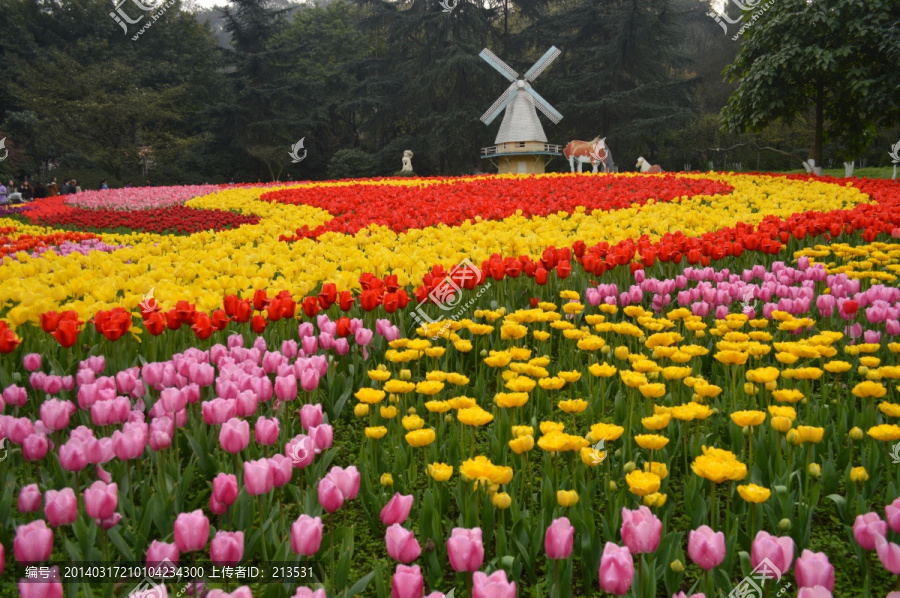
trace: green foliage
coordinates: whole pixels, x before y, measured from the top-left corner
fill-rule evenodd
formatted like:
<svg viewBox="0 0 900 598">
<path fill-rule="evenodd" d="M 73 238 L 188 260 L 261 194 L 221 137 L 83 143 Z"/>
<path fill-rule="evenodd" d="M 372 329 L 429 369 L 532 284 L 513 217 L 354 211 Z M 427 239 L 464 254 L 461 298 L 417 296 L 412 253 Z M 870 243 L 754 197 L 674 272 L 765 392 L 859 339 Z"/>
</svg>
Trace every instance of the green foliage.
<svg viewBox="0 0 900 598">
<path fill-rule="evenodd" d="M 333 179 L 356 178 L 370 177 L 375 175 L 375 163 L 372 156 L 358 149 L 347 149 L 338 150 L 332 157 L 328 164 L 328 176 Z"/>
</svg>

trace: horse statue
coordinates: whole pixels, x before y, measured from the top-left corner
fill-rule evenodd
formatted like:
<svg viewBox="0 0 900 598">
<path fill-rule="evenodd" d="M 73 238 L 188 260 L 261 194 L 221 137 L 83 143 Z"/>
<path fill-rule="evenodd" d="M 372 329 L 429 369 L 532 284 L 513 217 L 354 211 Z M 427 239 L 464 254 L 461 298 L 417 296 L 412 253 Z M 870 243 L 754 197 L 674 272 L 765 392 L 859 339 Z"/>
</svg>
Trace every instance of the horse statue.
<svg viewBox="0 0 900 598">
<path fill-rule="evenodd" d="M 646 174 L 654 174 L 663 172 L 662 168 L 658 165 L 652 165 L 646 160 L 642 157 L 639 157 L 636 164 L 636 168 L 639 168 L 641 173 Z"/>
<path fill-rule="evenodd" d="M 568 143 L 564 150 L 563 154 L 569 162 L 571 171 L 575 172 L 575 162 L 578 161 L 578 172 L 582 172 L 583 164 L 589 162 L 592 164 L 592 172 L 597 173 L 598 169 L 598 165 L 602 165 L 604 173 L 608 173 L 614 170 L 614 165 L 610 151 L 605 142 L 605 138 L 598 137 L 591 141 L 586 141 L 574 140 Z"/>
</svg>

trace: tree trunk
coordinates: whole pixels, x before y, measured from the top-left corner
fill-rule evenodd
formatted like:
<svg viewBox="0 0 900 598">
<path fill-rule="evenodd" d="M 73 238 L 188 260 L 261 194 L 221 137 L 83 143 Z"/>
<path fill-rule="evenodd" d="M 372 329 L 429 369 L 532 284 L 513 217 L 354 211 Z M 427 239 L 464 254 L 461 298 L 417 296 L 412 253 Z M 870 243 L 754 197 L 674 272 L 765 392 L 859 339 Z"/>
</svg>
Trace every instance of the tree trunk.
<svg viewBox="0 0 900 598">
<path fill-rule="evenodd" d="M 820 170 L 823 162 L 822 160 L 824 129 L 824 85 L 821 79 L 817 83 L 816 95 L 815 118 L 815 128 L 814 139 L 809 158 L 815 161 L 815 167 Z M 820 172 L 815 173 L 820 175 Z"/>
</svg>

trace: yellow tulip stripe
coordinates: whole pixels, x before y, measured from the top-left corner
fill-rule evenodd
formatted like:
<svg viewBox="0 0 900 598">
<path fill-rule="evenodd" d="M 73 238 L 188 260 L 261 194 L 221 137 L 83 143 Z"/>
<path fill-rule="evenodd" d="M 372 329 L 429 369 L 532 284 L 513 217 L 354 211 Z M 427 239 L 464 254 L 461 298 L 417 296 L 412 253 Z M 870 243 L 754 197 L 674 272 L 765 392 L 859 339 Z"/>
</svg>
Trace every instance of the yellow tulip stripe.
<svg viewBox="0 0 900 598">
<path fill-rule="evenodd" d="M 735 187 L 733 194 L 687 197 L 609 212 L 585 213 L 584 208 L 528 219 L 517 214 L 501 221 L 476 221 L 453 227 L 439 226 L 397 233 L 373 224 L 354 235 L 327 233 L 315 240 L 301 239 L 290 244 L 278 240 L 281 235 L 290 235 L 305 225 L 311 229 L 332 219 L 323 209 L 259 201 L 259 196 L 276 188 L 232 188 L 188 201 L 189 208 L 229 210 L 261 216 L 261 223 L 221 232 L 202 232 L 180 237 L 144 233 L 99 235 L 105 243 L 130 246 L 110 253 L 74 254 L 62 257 L 51 251 L 36 259 L 20 252 L 14 260 L 7 256 L 0 267 L 0 313 L 13 325 L 39 321 L 39 315 L 49 310 L 75 310 L 84 321 L 100 310 L 121 306 L 132 311 L 151 288 L 164 311 L 173 307 L 177 300 L 187 300 L 204 312 L 220 307 L 225 294 L 248 295 L 261 288 L 272 294 L 287 289 L 297 299 L 313 291 L 321 282 L 335 282 L 338 290 L 356 289 L 361 273 L 396 274 L 400 285 L 418 285 L 434 264 L 454 265 L 467 257 L 478 263 L 492 254 L 538 256 L 548 246 L 564 247 L 579 239 L 590 245 L 602 241 L 614 242 L 647 234 L 654 240 L 669 232 L 680 231 L 692 237 L 740 222 L 755 224 L 769 214 L 781 217 L 812 210 L 842 210 L 870 200 L 855 187 L 766 176 L 707 174 L 685 177 L 714 179 Z M 307 184 L 303 186 L 402 185 L 464 185 L 469 179 L 427 179 L 423 181 L 363 181 Z M 18 226 L 18 233 L 45 234 L 52 229 L 25 225 L 3 217 L 0 226 Z M 573 175 L 553 175 L 563 187 Z"/>
<path fill-rule="evenodd" d="M 824 263 L 829 273 L 834 274 L 845 273 L 848 278 L 861 279 L 868 279 L 873 283 L 888 283 L 895 282 L 900 274 L 900 243 L 875 242 L 867 245 L 853 246 L 843 243 L 838 243 L 830 245 L 817 245 L 812 248 L 801 251 L 795 253 L 795 257 L 807 256 L 813 261 L 818 261 Z"/>
</svg>

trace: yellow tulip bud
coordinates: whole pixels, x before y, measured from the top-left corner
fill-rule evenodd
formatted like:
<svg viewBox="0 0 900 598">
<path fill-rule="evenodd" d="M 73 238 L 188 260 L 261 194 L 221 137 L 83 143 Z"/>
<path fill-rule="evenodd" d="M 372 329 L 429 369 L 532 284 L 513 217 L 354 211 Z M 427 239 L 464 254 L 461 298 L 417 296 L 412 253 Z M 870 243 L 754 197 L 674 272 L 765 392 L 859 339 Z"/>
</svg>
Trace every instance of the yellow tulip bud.
<svg viewBox="0 0 900 598">
<path fill-rule="evenodd" d="M 578 493 L 574 490 L 566 491 L 560 489 L 557 493 L 557 497 L 558 503 L 561 507 L 568 507 L 573 506 L 578 503 L 579 497 Z"/>
<path fill-rule="evenodd" d="M 411 371 L 408 369 L 401 369 L 399 374 L 399 378 L 402 380 L 407 381 L 411 379 Z"/>
<path fill-rule="evenodd" d="M 864 432 L 858 427 L 854 427 L 849 431 L 849 435 L 852 440 L 857 441 L 862 440 L 864 436 Z"/>
<path fill-rule="evenodd" d="M 393 485 L 393 479 L 391 473 L 385 473 L 381 475 L 380 480 L 381 485 L 386 487 Z"/>
<path fill-rule="evenodd" d="M 354 415 L 361 418 L 367 416 L 369 413 L 369 405 L 364 403 L 358 403 L 354 408 Z"/>
<path fill-rule="evenodd" d="M 676 573 L 680 573 L 684 572 L 684 565 L 681 561 L 676 559 L 670 563 L 670 569 Z"/>
<path fill-rule="evenodd" d="M 636 465 L 633 461 L 629 461 L 624 465 L 623 469 L 624 473 L 628 474 L 634 471 L 636 467 Z"/>
<path fill-rule="evenodd" d="M 773 429 L 781 433 L 785 433 L 792 429 L 792 422 L 788 417 L 782 416 L 771 417 L 770 423 Z"/>
<path fill-rule="evenodd" d="M 492 498 L 492 504 L 499 509 L 503 510 L 509 508 L 511 504 L 511 497 L 508 493 L 504 492 L 500 492 L 495 494 Z"/>
<path fill-rule="evenodd" d="M 786 438 L 789 443 L 795 446 L 801 444 L 802 440 L 799 434 L 795 429 L 791 429 L 787 434 Z"/>
<path fill-rule="evenodd" d="M 616 482 L 611 480 L 609 483 L 609 488 L 610 492 L 616 492 L 618 488 Z"/>
<path fill-rule="evenodd" d="M 765 385 L 765 389 L 770 392 L 776 390 L 777 388 L 777 381 L 770 381 L 772 382 L 767 382 Z"/>
<path fill-rule="evenodd" d="M 617 359 L 623 360 L 627 358 L 629 354 L 628 348 L 624 346 L 619 346 L 615 348 L 614 354 Z"/>
<path fill-rule="evenodd" d="M 783 518 L 778 525 L 780 530 L 784 532 L 788 532 L 791 530 L 792 524 L 789 518 Z"/>
<path fill-rule="evenodd" d="M 817 479 L 821 477 L 821 467 L 815 463 L 811 463 L 808 468 L 808 473 L 813 479 Z"/>
<path fill-rule="evenodd" d="M 744 383 L 744 390 L 746 394 L 751 395 L 756 395 L 759 389 L 756 385 L 750 382 Z"/>
<path fill-rule="evenodd" d="M 851 481 L 855 483 L 861 483 L 866 481 L 870 478 L 864 466 L 859 466 L 851 469 L 850 476 Z"/>
</svg>

